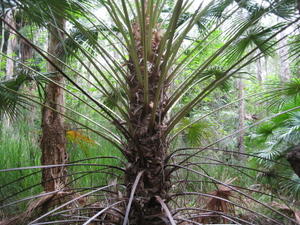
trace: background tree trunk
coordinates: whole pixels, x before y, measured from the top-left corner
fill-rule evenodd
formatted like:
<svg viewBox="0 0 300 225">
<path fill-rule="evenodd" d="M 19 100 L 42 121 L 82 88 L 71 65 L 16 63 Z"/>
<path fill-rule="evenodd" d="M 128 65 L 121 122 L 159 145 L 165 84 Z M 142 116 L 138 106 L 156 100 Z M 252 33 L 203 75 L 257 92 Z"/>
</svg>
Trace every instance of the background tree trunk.
<svg viewBox="0 0 300 225">
<path fill-rule="evenodd" d="M 7 50 L 6 54 L 10 57 L 13 57 L 17 44 L 17 39 L 12 29 L 10 29 L 9 30 L 9 36 L 7 44 Z M 12 78 L 12 77 L 14 73 L 14 61 L 11 59 L 7 58 L 6 65 L 6 78 L 8 79 Z M 14 29 L 16 29 L 16 22 L 14 18 L 14 13 L 11 9 L 7 14 L 6 16 L 6 20 L 13 28 Z"/>
<path fill-rule="evenodd" d="M 262 69 L 262 58 L 259 58 L 256 62 L 257 75 L 257 79 L 258 79 L 260 85 L 262 85 L 262 84 L 264 80 L 264 75 Z"/>
<path fill-rule="evenodd" d="M 4 53 L 4 44 L 6 39 L 5 38 L 5 24 L 3 21 L 1 24 L 1 37 L 0 48 L 0 52 L 3 53 Z M 3 55 L 0 55 L 0 62 L 2 62 Z M 2 71 L 2 68 L 1 69 Z"/>
<path fill-rule="evenodd" d="M 22 63 L 30 65 L 30 59 L 34 58 L 33 57 L 33 51 L 31 46 L 25 42 L 22 38 L 20 41 L 20 58 Z"/>
<path fill-rule="evenodd" d="M 63 117 L 59 114 L 64 112 L 62 105 L 64 105 L 64 92 L 62 88 L 53 83 L 49 83 L 46 87 L 45 105 L 42 109 L 42 135 L 41 142 L 42 156 L 41 160 L 43 165 L 65 164 L 68 160 L 68 156 L 66 150 L 66 140 L 64 122 Z M 67 181 L 66 174 L 67 176 L 67 171 L 66 167 L 57 167 L 55 168 L 43 169 L 42 174 L 42 184 L 46 192 L 63 189 Z M 59 57 L 61 53 L 61 46 L 60 44 L 64 37 L 63 33 L 50 25 L 49 30 L 49 35 L 48 52 L 54 56 Z M 56 25 L 64 29 L 65 25 L 65 20 L 61 18 L 57 18 L 55 22 Z M 63 77 L 58 73 L 53 80 L 55 82 L 63 86 Z M 57 66 L 62 67 L 62 65 L 56 58 L 49 56 L 50 58 Z M 52 65 L 48 64 L 48 72 L 56 72 L 56 69 Z M 53 108 L 54 110 L 47 108 L 47 106 Z"/>
<path fill-rule="evenodd" d="M 289 65 L 290 64 L 288 56 L 288 48 L 287 43 L 288 45 L 287 38 L 283 38 L 279 43 L 279 47 L 280 49 L 278 51 L 280 66 L 279 76 L 282 82 L 290 81 L 291 77 Z M 279 37 L 280 39 L 287 35 L 286 34 L 285 32 L 281 32 L 279 35 Z"/>
<path fill-rule="evenodd" d="M 6 55 L 9 57 L 13 58 L 14 56 L 15 50 L 17 46 L 17 39 L 15 34 L 13 30 L 14 29 L 17 29 L 16 22 L 14 16 L 14 12 L 13 10 L 9 10 L 6 15 L 5 20 L 11 25 L 13 29 L 10 28 L 6 28 L 8 29 L 8 35 L 7 44 Z M 10 79 L 13 77 L 14 73 L 14 61 L 11 59 L 10 58 L 6 58 L 6 64 L 5 75 L 6 79 Z M 11 123 L 10 118 L 6 117 L 4 117 L 3 122 L 5 128 L 6 126 L 6 129 L 9 129 L 11 125 Z M 5 41 L 5 39 L 4 34 L 3 36 L 3 45 Z"/>
<path fill-rule="evenodd" d="M 20 59 L 23 64 L 27 66 L 32 67 L 33 51 L 32 47 L 26 43 L 23 39 L 20 39 L 19 42 L 20 47 L 19 50 Z M 26 122 L 27 120 L 30 126 L 34 126 L 34 122 L 36 118 L 37 120 L 36 109 L 36 108 L 33 104 L 28 106 L 28 112 L 26 115 Z M 35 83 L 36 82 L 28 82 L 25 89 L 30 95 L 34 95 L 34 91 L 36 86 Z M 21 65 L 20 67 L 26 71 L 28 71 L 28 69 L 26 67 Z"/>
<path fill-rule="evenodd" d="M 270 70 L 269 72 L 268 65 L 268 58 L 266 55 L 264 58 L 264 63 L 265 77 L 267 80 L 267 75 L 268 77 Z"/>
<path fill-rule="evenodd" d="M 242 99 L 239 102 L 239 109 L 238 116 L 239 114 L 238 123 L 238 130 L 243 129 L 245 125 L 244 126 L 245 120 L 245 101 L 246 100 Z M 239 135 L 237 139 L 238 156 L 239 159 L 243 158 L 241 154 L 241 153 L 245 153 L 245 148 L 244 141 L 245 131 L 240 131 Z M 242 78 L 239 78 L 238 83 L 238 91 L 239 89 L 238 98 L 243 98 L 244 98 L 245 94 L 245 89 L 244 91 L 245 86 Z"/>
</svg>

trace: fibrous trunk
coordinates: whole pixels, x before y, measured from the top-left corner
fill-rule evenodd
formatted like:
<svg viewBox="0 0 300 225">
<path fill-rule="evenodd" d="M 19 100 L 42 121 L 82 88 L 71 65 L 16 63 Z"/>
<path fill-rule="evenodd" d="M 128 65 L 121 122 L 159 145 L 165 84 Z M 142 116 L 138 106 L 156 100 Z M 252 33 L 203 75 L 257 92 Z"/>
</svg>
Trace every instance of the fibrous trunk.
<svg viewBox="0 0 300 225">
<path fill-rule="evenodd" d="M 57 84 L 63 85 L 63 78 L 60 74 L 56 74 L 54 78 L 52 79 L 55 83 L 50 82 L 46 87 L 44 106 L 42 110 L 42 136 L 41 140 L 42 158 L 41 156 L 42 165 L 48 165 L 65 164 L 68 159 L 66 149 L 66 140 L 64 124 L 64 118 L 59 114 L 64 112 L 63 106 L 64 104 L 64 90 L 59 86 Z M 46 192 L 63 189 L 67 181 L 66 176 L 67 174 L 66 167 L 60 166 L 58 167 L 42 169 L 42 184 Z M 63 38 L 63 34 L 55 27 L 50 27 L 49 37 L 48 52 L 54 56 L 48 56 L 56 66 L 62 67 L 61 63 L 57 59 L 61 53 L 61 47 L 60 43 Z M 63 29 L 66 22 L 62 19 L 58 18 L 55 24 Z M 48 66 L 48 71 L 53 73 L 57 72 L 56 68 L 49 63 Z"/>
<path fill-rule="evenodd" d="M 130 124 L 129 129 L 131 136 L 126 149 L 127 158 L 129 163 L 126 169 L 125 183 L 127 187 L 127 195 L 129 199 L 133 184 L 139 172 L 143 170 L 143 174 L 135 192 L 135 196 L 131 210 L 130 221 L 130 225 L 141 224 L 145 225 L 160 224 L 168 224 L 167 220 L 162 213 L 161 205 L 156 198 L 158 195 L 161 199 L 168 200 L 167 194 L 170 188 L 169 175 L 165 169 L 165 163 L 167 143 L 162 137 L 165 125 L 164 120 L 164 109 L 167 98 L 166 93 L 167 84 L 164 85 L 164 91 L 160 94 L 157 108 L 155 112 L 155 119 L 151 121 L 151 115 L 160 75 L 161 75 L 160 67 L 155 68 L 155 62 L 160 41 L 160 32 L 157 30 L 153 31 L 152 36 L 151 51 L 147 57 L 147 63 L 145 63 L 142 40 L 141 39 L 141 32 L 138 24 L 133 24 L 137 53 L 139 60 L 139 66 L 143 79 L 147 79 L 145 73 L 147 69 L 148 79 L 148 101 L 146 104 L 144 96 L 146 90 L 138 79 L 136 66 L 132 60 L 129 61 L 128 70 L 128 80 L 130 95 L 130 109 L 129 118 Z"/>
</svg>

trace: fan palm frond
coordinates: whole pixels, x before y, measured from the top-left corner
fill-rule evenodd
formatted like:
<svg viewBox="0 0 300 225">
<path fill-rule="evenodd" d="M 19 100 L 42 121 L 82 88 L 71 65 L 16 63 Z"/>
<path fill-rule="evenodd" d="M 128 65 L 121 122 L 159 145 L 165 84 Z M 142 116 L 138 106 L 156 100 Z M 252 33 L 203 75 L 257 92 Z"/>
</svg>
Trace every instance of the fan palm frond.
<svg viewBox="0 0 300 225">
<path fill-rule="evenodd" d="M 272 5 L 273 5 L 272 9 L 270 12 L 284 19 L 289 19 L 294 16 L 295 16 L 295 14 L 297 6 L 297 1 L 293 0 L 287 0 L 279 4 L 278 5 L 276 0 L 266 0 Z"/>
<path fill-rule="evenodd" d="M 293 36 L 292 35 L 289 46 L 290 48 L 289 47 L 290 54 L 290 58 L 291 58 L 294 63 L 295 61 L 296 66 L 299 66 L 300 64 L 300 59 L 299 61 L 300 55 L 300 34 L 297 34 Z"/>
<path fill-rule="evenodd" d="M 25 83 L 32 82 L 36 82 L 41 92 L 42 88 L 41 83 L 48 82 L 50 78 L 56 75 L 52 73 L 39 73 L 36 75 L 32 75 L 34 70 L 33 69 L 29 70 L 25 68 L 26 69 L 19 70 L 17 75 L 14 76 L 14 78 L 6 80 L 0 80 L 0 115 L 5 115 L 15 120 L 20 113 L 22 108 L 28 108 L 32 103 L 28 98 L 24 97 L 24 94 L 20 92 L 22 87 Z M 42 97 L 42 93 L 40 92 L 40 96 L 36 97 L 37 99 Z"/>
<path fill-rule="evenodd" d="M 23 74 L 14 79 L 0 81 L 0 115 L 5 115 L 12 119 L 15 119 L 16 117 L 20 112 L 20 108 L 25 107 L 29 102 L 24 99 L 17 94 L 22 84 L 28 80 L 28 79 L 27 75 Z"/>
<path fill-rule="evenodd" d="M 240 39 L 236 41 L 234 45 L 230 48 L 228 50 L 225 54 L 226 62 L 229 63 L 235 62 L 235 61 L 243 56 L 246 52 L 248 50 L 252 47 L 257 47 L 262 55 L 269 56 L 273 54 L 274 52 L 274 41 L 269 39 L 270 35 L 271 36 L 277 31 L 285 25 L 283 24 L 277 24 L 273 26 L 265 28 L 261 26 L 255 26 L 248 30 L 244 35 L 240 37 Z"/>
<path fill-rule="evenodd" d="M 199 122 L 193 124 L 186 129 L 185 128 L 185 133 L 184 137 L 186 138 L 187 143 L 191 146 L 201 146 L 205 144 L 209 143 L 210 139 L 214 138 L 215 133 L 214 128 L 213 130 L 214 125 L 211 121 L 203 119 L 204 120 L 198 121 Z M 185 117 L 181 122 L 176 129 L 180 130 L 184 127 L 188 126 L 192 122 L 191 118 Z"/>
<path fill-rule="evenodd" d="M 261 101 L 266 103 L 269 107 L 274 109 L 276 111 L 285 107 L 289 105 L 294 105 L 299 102 L 300 92 L 300 79 L 296 78 L 292 78 L 292 79 L 286 82 L 277 82 L 273 84 L 268 84 L 267 87 L 269 91 L 270 92 L 266 93 L 262 98 L 261 96 Z"/>
</svg>

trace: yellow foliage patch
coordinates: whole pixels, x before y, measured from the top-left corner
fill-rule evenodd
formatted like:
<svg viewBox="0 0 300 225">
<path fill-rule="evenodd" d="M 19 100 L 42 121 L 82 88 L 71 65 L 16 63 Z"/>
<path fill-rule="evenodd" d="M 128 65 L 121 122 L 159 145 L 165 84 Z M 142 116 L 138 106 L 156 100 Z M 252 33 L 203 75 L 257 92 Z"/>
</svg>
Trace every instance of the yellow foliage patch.
<svg viewBox="0 0 300 225">
<path fill-rule="evenodd" d="M 79 145 L 81 149 L 82 149 L 85 153 L 87 156 L 89 152 L 88 149 L 88 145 L 96 145 L 96 142 L 88 137 L 77 131 L 73 130 L 69 130 L 66 132 L 66 136 L 69 141 Z"/>
</svg>

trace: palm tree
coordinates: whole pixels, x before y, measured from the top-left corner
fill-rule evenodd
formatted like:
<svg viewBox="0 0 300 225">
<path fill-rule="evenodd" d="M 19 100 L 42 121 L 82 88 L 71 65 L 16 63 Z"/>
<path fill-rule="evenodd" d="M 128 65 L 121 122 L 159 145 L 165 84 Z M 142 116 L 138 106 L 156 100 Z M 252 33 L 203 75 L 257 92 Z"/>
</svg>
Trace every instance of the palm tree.
<svg viewBox="0 0 300 225">
<path fill-rule="evenodd" d="M 98 212 L 84 223 L 87 224 L 96 219 L 102 214 L 107 213 L 103 222 L 122 224 L 162 224 L 175 224 L 175 220 L 179 222 L 190 222 L 194 219 L 184 219 L 186 209 L 175 209 L 171 214 L 172 201 L 181 194 L 171 194 L 176 184 L 175 174 L 185 171 L 205 178 L 216 184 L 221 184 L 238 193 L 251 199 L 247 194 L 221 181 L 214 179 L 197 167 L 197 163 L 192 161 L 199 153 L 216 145 L 218 141 L 200 149 L 194 149 L 193 154 L 186 154 L 184 149 L 173 150 L 173 142 L 178 135 L 198 121 L 193 121 L 181 129 L 176 129 L 181 120 L 224 82 L 266 52 L 272 51 L 274 37 L 298 21 L 299 17 L 295 15 L 295 4 L 288 0 L 276 1 L 268 1 L 270 5 L 249 4 L 249 1 L 212 1 L 205 6 L 201 4 L 194 10 L 192 1 L 177 0 L 170 13 L 165 13 L 166 1 L 157 0 L 137 1 L 123 0 L 119 1 L 101 1 L 112 21 L 118 33 L 96 16 L 90 13 L 89 5 L 78 4 L 86 13 L 85 22 L 98 31 L 111 49 L 105 49 L 92 34 L 84 33 L 94 46 L 92 54 L 74 38 L 70 41 L 78 47 L 79 53 L 74 56 L 92 78 L 88 81 L 99 93 L 97 98 L 72 78 L 61 65 L 64 62 L 53 54 L 50 57 L 20 34 L 19 35 L 47 60 L 53 69 L 62 75 L 77 91 L 71 94 L 77 99 L 84 103 L 115 127 L 115 132 L 96 121 L 88 120 L 97 127 L 88 126 L 88 128 L 117 147 L 127 161 L 124 170 L 124 198 L 120 198 Z M 201 55 L 207 46 L 203 46 L 204 41 L 216 31 L 222 29 L 224 42 L 221 47 L 204 58 L 194 70 L 186 72 L 186 68 L 196 55 Z M 285 3 L 286 12 L 290 15 L 288 21 L 266 28 L 257 23 L 266 15 L 279 13 Z M 199 21 L 203 23 L 206 30 L 200 33 L 194 46 L 188 43 L 189 47 L 183 47 L 188 34 Z M 227 21 L 239 12 L 240 7 L 248 9 L 250 13 L 244 18 L 235 17 L 230 27 L 225 25 Z M 183 104 L 180 100 L 194 87 L 199 87 L 201 91 Z M 109 101 L 114 107 L 109 107 L 101 100 L 111 98 L 111 91 L 115 94 L 120 93 L 117 101 Z M 64 207 L 66 203 L 31 222 L 36 222 Z M 82 32 L 84 27 L 77 18 L 69 20 Z M 70 36 L 59 20 L 55 26 L 68 37 Z M 71 68 L 68 64 L 64 64 L 64 68 L 77 73 L 85 81 L 85 76 Z M 108 185 L 87 193 L 83 197 L 112 186 Z M 115 60 L 110 51 L 114 51 L 120 56 L 120 60 Z M 183 17 L 192 10 L 189 19 L 182 23 Z M 112 209 L 122 213 L 109 217 Z M 211 69 L 216 64 L 223 66 L 217 71 Z M 238 216 L 226 215 L 233 220 L 240 221 Z M 45 106 L 56 111 L 57 104 Z M 264 206 L 283 216 L 284 215 L 268 206 Z M 182 54 L 192 46 L 189 54 Z M 176 157 L 181 152 L 184 157 Z M 126 206 L 121 206 L 125 198 Z M 259 48 L 261 53 L 255 54 Z M 277 223 L 281 223 L 273 219 Z"/>
<path fill-rule="evenodd" d="M 280 115 L 262 124 L 256 128 L 252 138 L 248 145 L 257 146 L 251 150 L 260 157 L 252 160 L 255 168 L 263 168 L 266 172 L 260 174 L 259 179 L 263 183 L 268 187 L 283 196 L 289 199 L 299 199 L 300 195 L 299 182 L 300 181 L 299 174 L 299 124 L 300 126 L 299 101 L 298 93 L 299 87 L 299 80 L 289 80 L 291 81 L 279 84 L 281 86 L 281 90 L 276 92 L 276 96 L 273 96 L 271 101 L 274 105 L 275 99 L 284 98 L 279 108 L 273 108 L 271 112 L 280 114 Z M 291 97 L 295 98 L 291 101 L 289 101 Z M 289 113 L 281 113 L 287 111 Z M 292 110 L 296 108 L 298 110 Z"/>
</svg>

